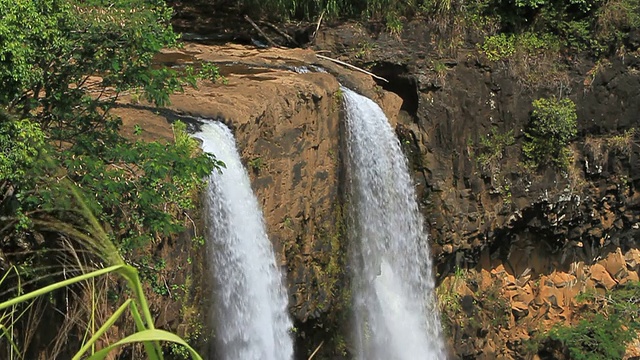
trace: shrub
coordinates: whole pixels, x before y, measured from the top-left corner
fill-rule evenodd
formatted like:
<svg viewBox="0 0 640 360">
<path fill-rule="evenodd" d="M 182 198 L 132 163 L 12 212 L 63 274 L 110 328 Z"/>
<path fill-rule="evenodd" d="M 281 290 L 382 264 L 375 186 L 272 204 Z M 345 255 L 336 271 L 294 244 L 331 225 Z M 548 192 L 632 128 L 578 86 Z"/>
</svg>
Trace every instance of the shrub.
<svg viewBox="0 0 640 360">
<path fill-rule="evenodd" d="M 576 327 L 570 327 L 562 326 L 553 328 L 549 333 L 549 340 L 560 343 L 564 353 L 569 355 L 570 359 L 581 360 L 597 360 L 606 359 L 611 360 L 622 359 L 626 349 L 626 344 L 635 339 L 635 334 L 633 330 L 623 326 L 622 321 L 616 316 L 609 316 L 609 318 L 597 313 L 592 319 L 580 321 Z"/>
<path fill-rule="evenodd" d="M 526 59 L 526 58 L 539 55 L 546 50 L 551 50 L 557 52 L 560 48 L 558 39 L 554 35 L 548 34 L 539 34 L 530 32 L 526 32 L 521 34 L 508 34 L 502 33 L 487 37 L 481 47 L 486 56 L 490 61 L 507 60 L 515 56 Z"/>
<path fill-rule="evenodd" d="M 524 155 L 531 166 L 539 167 L 551 164 L 565 170 L 569 163 L 570 154 L 567 146 L 571 139 L 577 135 L 577 117 L 575 104 L 569 99 L 558 99 L 553 97 L 538 99 L 533 102 L 533 110 L 530 124 L 525 134 L 526 139 L 523 148 Z"/>
<path fill-rule="evenodd" d="M 585 315 L 576 326 L 557 325 L 545 334 L 536 337 L 529 346 L 532 352 L 540 350 L 540 347 L 551 353 L 561 352 L 564 358 L 579 360 L 598 360 L 602 359 L 613 360 L 622 359 L 625 353 L 627 345 L 638 337 L 637 331 L 640 330 L 640 324 L 637 320 L 640 316 L 640 282 L 630 282 L 602 295 L 595 292 L 587 292 L 579 295 L 576 300 L 581 303 L 590 303 L 590 309 L 597 309 L 595 314 L 585 312 Z"/>
<path fill-rule="evenodd" d="M 480 146 L 476 154 L 479 166 L 485 171 L 493 171 L 498 168 L 503 157 L 505 149 L 515 143 L 515 139 L 513 133 L 513 129 L 505 133 L 499 133 L 494 127 L 491 133 L 480 137 L 479 144 Z"/>
<path fill-rule="evenodd" d="M 496 61 L 506 59 L 512 56 L 515 52 L 515 37 L 512 35 L 508 35 L 501 33 L 502 34 L 491 36 L 486 38 L 482 46 L 482 49 L 490 61 Z"/>
</svg>

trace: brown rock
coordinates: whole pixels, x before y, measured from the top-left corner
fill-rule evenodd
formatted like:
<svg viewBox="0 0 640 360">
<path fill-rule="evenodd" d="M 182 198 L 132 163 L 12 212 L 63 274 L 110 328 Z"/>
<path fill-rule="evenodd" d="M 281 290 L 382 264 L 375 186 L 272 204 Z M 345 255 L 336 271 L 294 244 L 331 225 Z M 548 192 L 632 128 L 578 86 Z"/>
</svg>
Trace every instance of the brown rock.
<svg viewBox="0 0 640 360">
<path fill-rule="evenodd" d="M 626 277 L 626 261 L 619 248 L 614 252 L 609 254 L 605 260 L 601 263 L 607 271 L 614 279 L 619 280 L 624 277 Z"/>
<path fill-rule="evenodd" d="M 628 268 L 637 270 L 639 265 L 640 265 L 640 250 L 638 249 L 630 249 L 625 255 L 625 261 Z"/>
<path fill-rule="evenodd" d="M 522 318 L 527 316 L 529 313 L 529 308 L 527 304 L 523 302 L 520 301 L 516 301 L 511 304 L 511 309 L 516 321 L 517 321 Z"/>
<path fill-rule="evenodd" d="M 605 289 L 609 290 L 616 286 L 617 282 L 612 278 L 603 265 L 599 264 L 595 264 L 591 266 L 590 271 L 591 274 L 589 278 L 596 282 L 596 284 L 603 286 Z"/>
<path fill-rule="evenodd" d="M 625 284 L 629 282 L 636 282 L 640 281 L 639 277 L 637 273 L 633 271 L 629 272 L 628 272 L 626 277 L 620 280 L 619 283 L 620 285 Z"/>
<path fill-rule="evenodd" d="M 520 288 L 518 292 L 518 294 L 513 297 L 513 300 L 516 301 L 524 302 L 525 304 L 529 304 L 534 300 L 535 296 L 533 292 L 533 290 L 529 284 L 526 284 L 526 285 Z"/>
<path fill-rule="evenodd" d="M 567 273 L 554 271 L 549 277 L 550 282 L 556 287 L 559 288 L 572 285 L 575 281 L 576 277 Z"/>
<path fill-rule="evenodd" d="M 551 286 L 541 285 L 538 295 L 542 300 L 542 301 L 550 304 L 554 308 L 560 308 L 565 306 L 565 299 L 564 294 L 562 290 Z"/>
<path fill-rule="evenodd" d="M 487 288 L 492 285 L 494 280 L 493 279 L 490 272 L 484 269 L 482 269 L 480 273 L 480 287 L 483 288 Z"/>
</svg>

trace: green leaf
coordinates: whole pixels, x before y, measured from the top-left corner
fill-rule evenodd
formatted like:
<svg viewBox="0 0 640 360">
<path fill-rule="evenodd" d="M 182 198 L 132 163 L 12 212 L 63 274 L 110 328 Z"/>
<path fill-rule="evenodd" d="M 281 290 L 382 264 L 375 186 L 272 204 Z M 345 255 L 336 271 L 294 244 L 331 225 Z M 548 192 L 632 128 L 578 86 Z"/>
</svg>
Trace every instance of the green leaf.
<svg viewBox="0 0 640 360">
<path fill-rule="evenodd" d="M 97 352 L 87 359 L 90 360 L 103 360 L 111 351 L 120 346 L 134 343 L 153 342 L 159 341 L 164 342 L 172 342 L 183 346 L 188 350 L 192 357 L 191 359 L 202 360 L 199 354 L 185 341 L 181 337 L 163 330 L 155 329 L 146 330 L 140 331 L 121 340 Z"/>
</svg>

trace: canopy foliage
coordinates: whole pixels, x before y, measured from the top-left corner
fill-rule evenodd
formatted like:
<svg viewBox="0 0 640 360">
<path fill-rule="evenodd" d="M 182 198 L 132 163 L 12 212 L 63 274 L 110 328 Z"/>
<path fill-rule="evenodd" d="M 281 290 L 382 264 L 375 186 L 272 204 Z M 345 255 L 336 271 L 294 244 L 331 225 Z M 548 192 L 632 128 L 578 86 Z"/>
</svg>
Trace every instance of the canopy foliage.
<svg viewBox="0 0 640 360">
<path fill-rule="evenodd" d="M 0 219 L 0 238 L 4 238 L 3 252 L 21 252 L 46 247 L 33 220 L 52 215 L 62 219 L 74 216 L 72 203 L 57 189 L 60 178 L 69 178 L 91 199 L 92 210 L 110 231 L 110 235 L 124 252 L 158 237 L 182 230 L 184 211 L 193 207 L 192 196 L 218 162 L 211 156 L 199 153 L 196 145 L 185 136 L 185 126 L 174 126 L 174 136 L 183 140 L 168 143 L 152 142 L 124 138 L 119 132 L 123 121 L 109 112 L 124 92 L 134 89 L 143 93 L 147 100 L 157 105 L 165 105 L 172 93 L 195 81 L 193 76 L 187 78 L 169 68 L 153 66 L 154 55 L 162 48 L 177 46 L 177 37 L 170 25 L 171 10 L 162 1 L 154 0 L 38 0 L 0 0 Z M 0 268 L 7 268 L 9 259 L 0 255 Z"/>
</svg>

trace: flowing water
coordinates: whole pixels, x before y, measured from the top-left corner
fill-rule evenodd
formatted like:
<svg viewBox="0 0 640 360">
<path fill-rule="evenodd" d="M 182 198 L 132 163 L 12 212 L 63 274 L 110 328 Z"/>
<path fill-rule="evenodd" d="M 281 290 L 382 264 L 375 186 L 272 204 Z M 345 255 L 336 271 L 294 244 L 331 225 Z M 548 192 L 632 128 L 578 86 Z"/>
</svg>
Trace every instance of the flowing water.
<svg viewBox="0 0 640 360">
<path fill-rule="evenodd" d="M 241 162 L 232 132 L 224 125 L 217 122 L 206 122 L 193 137 L 203 140 L 203 151 L 213 154 L 226 164 L 226 169 L 211 174 L 205 201 L 207 214 L 207 239 L 210 264 L 216 284 L 214 297 L 216 350 L 215 357 L 227 360 L 290 360 L 293 355 L 293 346 L 289 331 L 292 325 L 287 310 L 287 299 L 273 249 L 267 235 L 261 211 L 251 188 L 248 174 Z"/>
<path fill-rule="evenodd" d="M 380 107 L 371 100 L 343 87 L 347 119 L 347 146 L 349 162 L 348 170 L 351 207 L 351 224 L 353 283 L 353 302 L 355 317 L 355 332 L 360 360 L 416 360 L 446 359 L 440 334 L 439 317 L 435 301 L 433 277 L 431 271 L 431 263 L 426 234 L 415 197 L 414 185 L 409 174 L 407 162 L 401 150 L 399 141 Z"/>
</svg>

